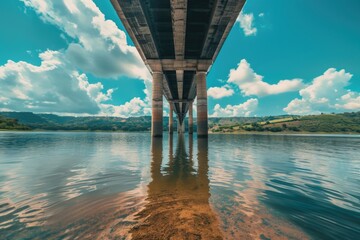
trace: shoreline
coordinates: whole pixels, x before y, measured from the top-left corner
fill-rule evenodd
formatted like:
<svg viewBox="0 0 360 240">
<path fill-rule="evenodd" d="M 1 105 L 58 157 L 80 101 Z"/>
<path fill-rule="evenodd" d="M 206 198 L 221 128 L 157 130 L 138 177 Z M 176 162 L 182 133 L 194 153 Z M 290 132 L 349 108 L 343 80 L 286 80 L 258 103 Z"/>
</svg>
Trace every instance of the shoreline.
<svg viewBox="0 0 360 240">
<path fill-rule="evenodd" d="M 343 135 L 360 136 L 360 133 L 354 132 L 306 132 L 302 131 L 298 132 L 274 132 L 266 131 L 262 132 L 256 131 L 241 131 L 239 132 L 210 132 L 207 134 L 212 135 Z M 28 130 L 6 129 L 0 129 L 0 133 L 3 132 L 41 132 L 70 132 L 97 133 L 95 132 L 104 133 L 150 133 L 150 131 L 114 131 L 96 130 L 90 131 L 92 130 L 50 130 L 40 129 Z M 166 131 L 164 131 L 164 133 L 169 133 Z M 196 132 L 194 132 L 195 136 Z"/>
<path fill-rule="evenodd" d="M 265 131 L 261 132 L 257 131 L 248 131 L 250 132 L 243 131 L 245 132 L 209 132 L 209 134 L 213 135 L 217 134 L 222 135 L 359 135 L 360 137 L 360 133 L 354 132 L 307 132 L 303 131 L 297 132 L 275 132 Z"/>
<path fill-rule="evenodd" d="M 31 130 L 11 129 L 0 129 L 0 133 L 3 132 L 85 132 L 96 132 L 113 133 L 140 133 L 151 132 L 149 131 L 118 131 L 94 130 L 65 130 L 61 129 L 57 130 L 36 129 Z"/>
</svg>

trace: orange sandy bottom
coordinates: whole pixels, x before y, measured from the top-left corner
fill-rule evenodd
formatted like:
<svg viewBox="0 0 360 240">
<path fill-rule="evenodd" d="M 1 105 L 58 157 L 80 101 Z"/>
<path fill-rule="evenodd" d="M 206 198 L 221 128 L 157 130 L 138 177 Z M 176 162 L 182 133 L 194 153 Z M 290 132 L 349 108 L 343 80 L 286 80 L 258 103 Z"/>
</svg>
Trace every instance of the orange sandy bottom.
<svg viewBox="0 0 360 240">
<path fill-rule="evenodd" d="M 253 208 L 243 201 L 238 202 L 234 199 L 226 203 L 213 199 L 216 203 L 213 207 L 209 202 L 209 194 L 195 189 L 187 191 L 183 189 L 175 189 L 164 192 L 161 188 L 149 194 L 146 199 L 139 192 L 135 191 L 99 198 L 79 198 L 66 207 L 54 208 L 53 213 L 46 223 L 53 231 L 56 237 L 68 239 L 119 239 L 229 239 L 308 239 L 306 235 L 292 225 L 280 219 L 275 218 L 255 201 Z"/>
</svg>

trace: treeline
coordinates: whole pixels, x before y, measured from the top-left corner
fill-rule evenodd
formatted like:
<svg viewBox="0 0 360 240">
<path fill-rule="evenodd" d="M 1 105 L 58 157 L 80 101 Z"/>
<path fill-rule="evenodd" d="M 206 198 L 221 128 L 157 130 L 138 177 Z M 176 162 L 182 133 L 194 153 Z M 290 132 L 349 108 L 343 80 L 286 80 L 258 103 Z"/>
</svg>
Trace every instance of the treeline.
<svg viewBox="0 0 360 240">
<path fill-rule="evenodd" d="M 52 114 L 37 114 L 30 112 L 0 112 L 0 117 L 15 120 L 24 128 L 18 128 L 0 127 L 0 129 L 19 129 L 24 130 L 28 129 L 33 130 L 50 130 L 57 131 L 55 130 L 76 131 L 150 131 L 151 127 L 151 116 L 132 117 L 130 118 L 93 116 L 85 117 L 63 116 Z M 168 131 L 168 118 L 164 116 L 164 131 Z"/>
<path fill-rule="evenodd" d="M 348 112 L 350 113 L 336 114 L 325 114 L 309 116 L 305 116 L 301 118 L 301 121 L 299 126 L 301 130 L 311 132 L 355 132 L 360 133 L 360 112 Z"/>
<path fill-rule="evenodd" d="M 30 130 L 30 128 L 24 125 L 20 124 L 19 124 L 17 119 L 5 118 L 7 117 L 0 116 L 0 130 Z"/>
<path fill-rule="evenodd" d="M 354 133 L 360 133 L 360 112 L 353 112 L 351 113 L 311 115 L 307 116 L 291 116 L 287 115 L 281 116 L 257 117 L 253 117 L 209 118 L 209 128 L 211 132 L 297 132 Z M 151 117 L 147 116 L 126 118 L 114 117 L 100 117 L 96 116 L 88 117 L 60 116 L 53 114 L 36 114 L 29 112 L 0 112 L 0 129 L 17 130 L 68 130 L 91 131 L 150 131 L 151 127 Z M 164 131 L 168 131 L 168 118 L 164 117 L 163 125 Z M 196 119 L 194 129 L 196 132 Z M 176 120 L 174 126 L 176 130 Z M 187 129 L 187 120 L 185 123 Z"/>
<path fill-rule="evenodd" d="M 218 124 L 213 125 L 210 130 L 213 132 L 242 132 L 240 131 L 249 132 L 309 132 L 338 133 L 360 133 L 360 112 L 350 112 L 352 113 L 330 114 L 326 114 L 302 116 L 285 116 L 267 117 L 259 118 L 259 120 L 255 122 L 225 125 Z"/>
<path fill-rule="evenodd" d="M 0 112 L 0 117 L 10 119 L 16 120 L 20 124 L 28 129 L 33 130 L 66 130 L 89 131 L 149 131 L 151 126 L 151 117 L 138 117 L 130 118 L 106 117 L 82 117 L 64 116 L 60 116 L 53 114 L 36 114 L 29 112 Z M 11 129 L 9 128 L 1 128 L 4 129 Z"/>
</svg>

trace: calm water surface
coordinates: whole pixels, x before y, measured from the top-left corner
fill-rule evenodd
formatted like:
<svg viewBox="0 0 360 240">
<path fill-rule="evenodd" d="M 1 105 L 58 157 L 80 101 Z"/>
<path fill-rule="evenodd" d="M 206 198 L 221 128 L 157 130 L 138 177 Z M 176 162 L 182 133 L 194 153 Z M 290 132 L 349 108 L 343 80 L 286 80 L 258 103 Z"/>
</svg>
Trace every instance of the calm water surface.
<svg viewBox="0 0 360 240">
<path fill-rule="evenodd" d="M 320 136 L 308 135 L 291 136 L 275 135 L 210 135 L 208 140 L 176 135 L 152 140 L 148 133 L 124 133 L 0 132 L 0 239 L 126 239 L 131 237 L 135 239 L 346 239 L 360 239 L 360 136 L 325 135 Z"/>
</svg>

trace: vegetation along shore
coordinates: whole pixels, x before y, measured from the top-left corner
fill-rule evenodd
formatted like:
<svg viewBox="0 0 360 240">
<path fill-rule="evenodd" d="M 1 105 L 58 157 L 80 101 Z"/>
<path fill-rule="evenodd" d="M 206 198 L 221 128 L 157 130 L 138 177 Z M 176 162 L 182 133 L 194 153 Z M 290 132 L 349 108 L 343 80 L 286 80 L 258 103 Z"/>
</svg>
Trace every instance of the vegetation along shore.
<svg viewBox="0 0 360 240">
<path fill-rule="evenodd" d="M 301 116 L 291 115 L 256 117 L 240 117 L 218 118 L 209 118 L 209 133 L 291 133 L 337 133 L 360 134 L 360 112 L 350 112 L 348 113 L 338 113 Z M 0 112 L 0 130 L 43 130 L 58 131 L 58 130 L 67 131 L 150 131 L 151 123 L 151 116 L 145 116 L 126 118 L 117 117 L 95 116 L 87 117 L 61 116 L 53 114 L 37 114 L 30 112 Z M 164 118 L 164 131 L 167 131 L 168 118 Z"/>
</svg>

